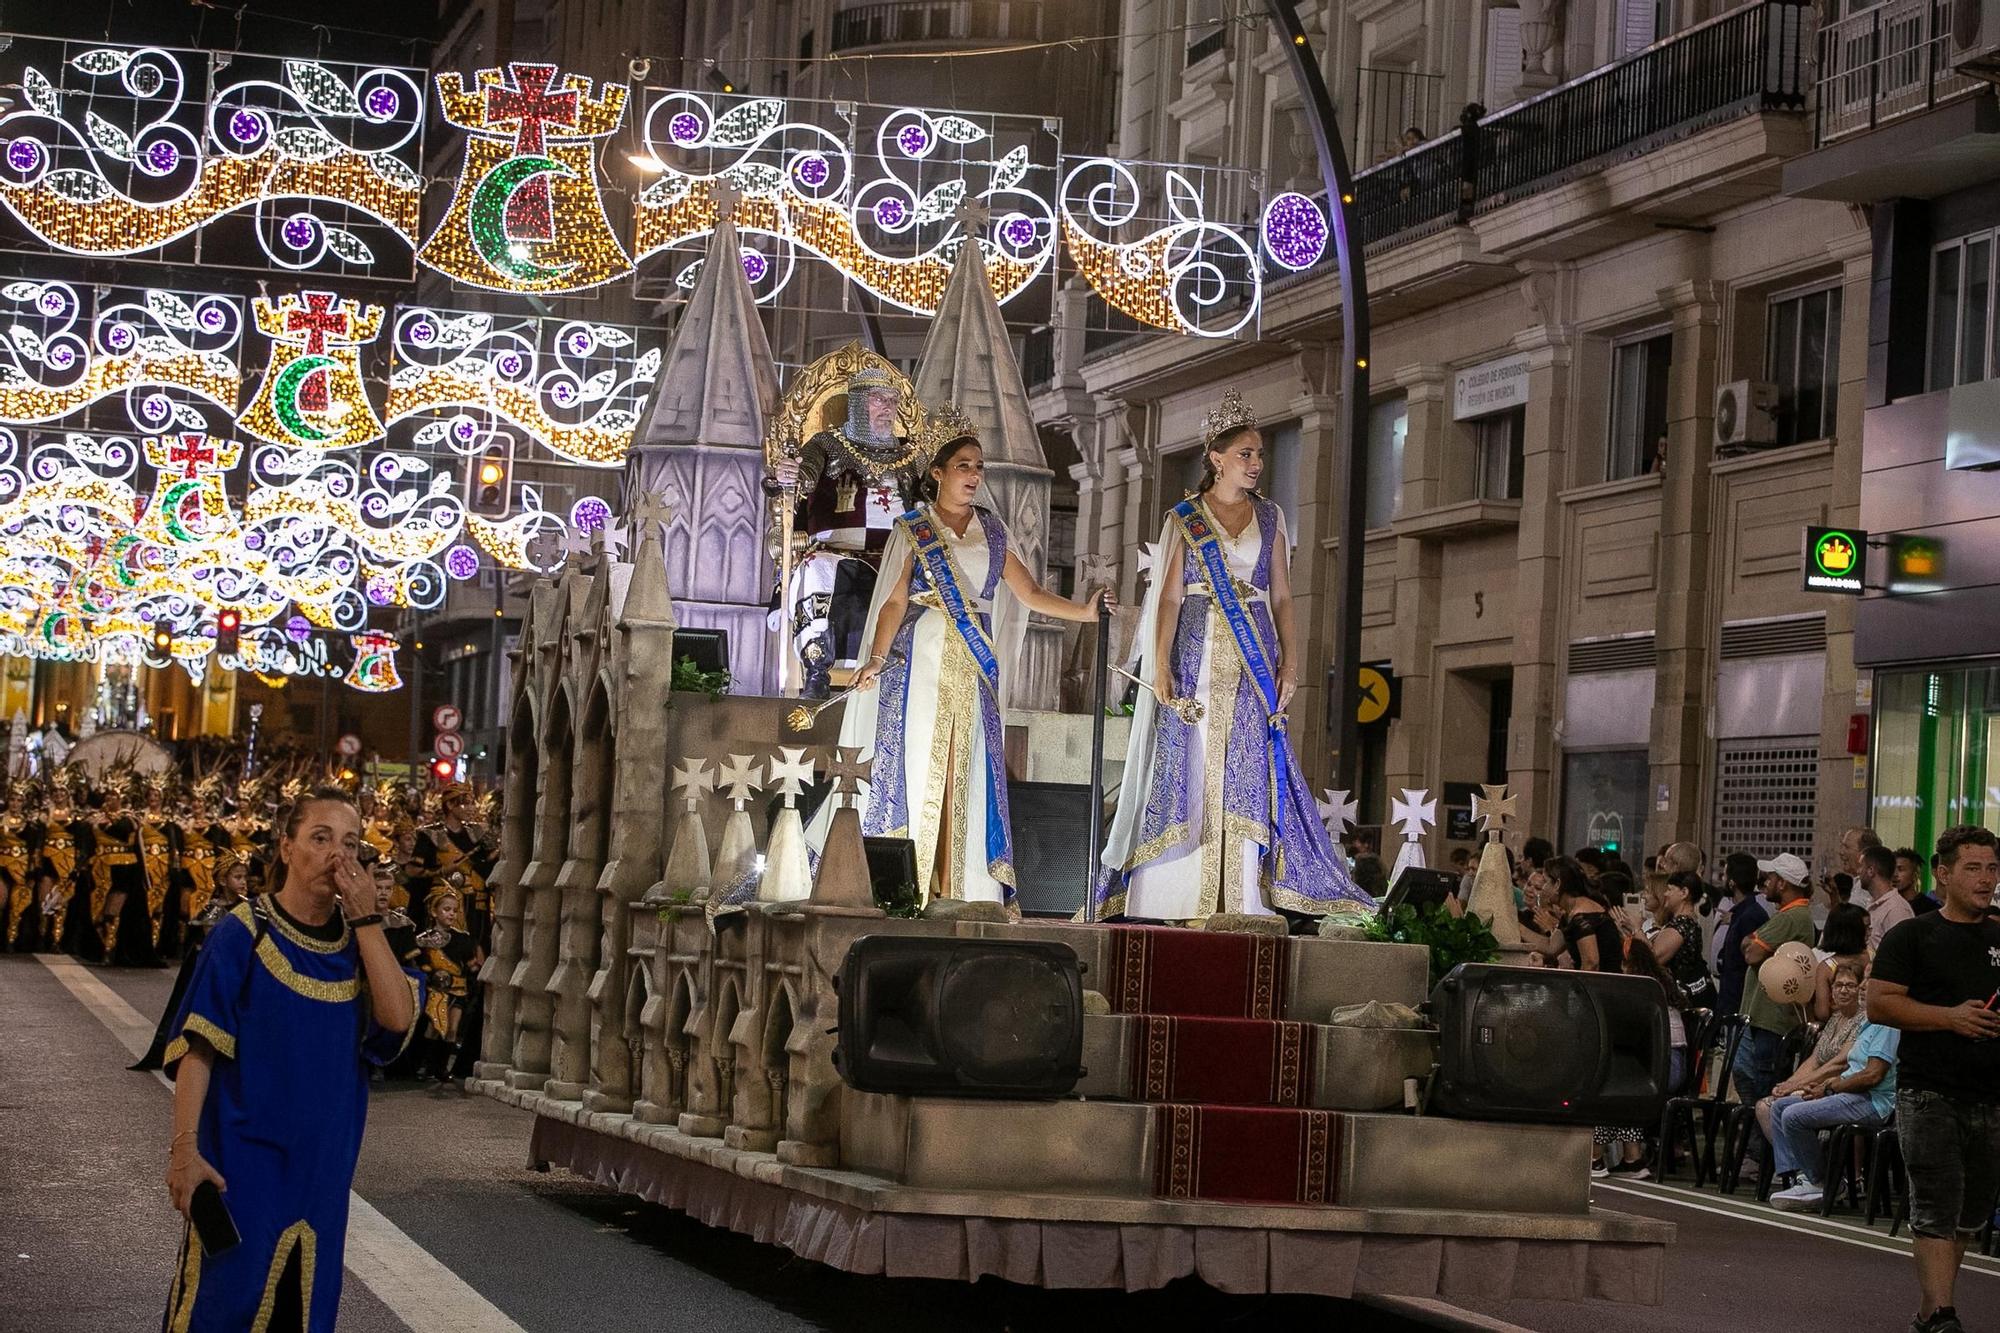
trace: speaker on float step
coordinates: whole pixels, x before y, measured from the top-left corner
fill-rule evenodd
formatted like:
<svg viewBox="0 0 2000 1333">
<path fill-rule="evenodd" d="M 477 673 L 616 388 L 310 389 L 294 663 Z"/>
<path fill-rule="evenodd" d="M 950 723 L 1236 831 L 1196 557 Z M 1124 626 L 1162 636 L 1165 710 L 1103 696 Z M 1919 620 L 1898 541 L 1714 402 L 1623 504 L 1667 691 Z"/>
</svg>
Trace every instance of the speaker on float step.
<svg viewBox="0 0 2000 1333">
<path fill-rule="evenodd" d="M 1015 1098 L 1060 1096 L 1071 1091 L 1081 1075 L 1082 997 L 1081 967 L 1074 951 L 1064 944 L 927 936 L 870 935 L 854 941 L 836 980 L 839 1004 L 836 1068 L 851 1087 L 868 1092 L 942 1094 Z"/>
<path fill-rule="evenodd" d="M 1464 963 L 1447 975 L 1433 991 L 1428 1008 L 1439 1029 L 1440 1068 L 1432 1087 L 1429 1108 L 1433 1113 L 1472 1119 L 1620 1126 L 1657 1124 L 1668 1093 L 1670 1042 L 1666 997 L 1658 983 L 1644 976 Z"/>
</svg>

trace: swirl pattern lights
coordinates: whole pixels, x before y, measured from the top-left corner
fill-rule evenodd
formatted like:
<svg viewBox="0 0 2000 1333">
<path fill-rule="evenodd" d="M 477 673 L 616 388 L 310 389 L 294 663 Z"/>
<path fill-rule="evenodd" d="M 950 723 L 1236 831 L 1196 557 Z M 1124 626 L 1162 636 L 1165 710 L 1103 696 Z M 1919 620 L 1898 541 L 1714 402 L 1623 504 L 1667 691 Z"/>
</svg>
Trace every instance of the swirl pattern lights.
<svg viewBox="0 0 2000 1333">
<path fill-rule="evenodd" d="M 1162 168 L 1158 196 L 1148 196 L 1131 166 L 1108 157 L 1079 160 L 1064 176 L 1060 200 L 1065 247 L 1082 275 L 1110 307 L 1146 325 L 1205 337 L 1226 338 L 1253 326 L 1260 309 L 1262 284 L 1257 249 L 1239 230 L 1211 219 L 1199 180 L 1217 176 L 1214 171 L 1197 178 L 1190 169 Z M 1142 217 L 1142 200 L 1164 196 L 1170 214 L 1162 220 Z"/>
<path fill-rule="evenodd" d="M 423 414 L 432 418 L 416 431 L 415 442 L 472 457 L 489 447 L 502 423 L 508 423 L 552 452 L 575 462 L 610 467 L 623 462 L 647 394 L 659 372 L 661 355 L 657 348 L 638 353 L 635 333 L 621 326 L 402 306 L 397 313 L 392 339 L 394 367 L 390 382 L 387 417 L 392 424 Z"/>
<path fill-rule="evenodd" d="M 0 287 L 1 318 L 8 320 L 4 338 L 0 338 L 0 424 L 21 425 L 64 420 L 122 392 L 133 424 L 143 430 L 178 425 L 200 430 L 205 420 L 164 391 L 177 389 L 232 413 L 240 390 L 241 309 L 234 298 L 153 290 L 111 289 L 85 297 L 73 283 L 16 281 Z"/>
<path fill-rule="evenodd" d="M 883 300 L 912 313 L 935 314 L 959 248 L 970 239 L 983 246 L 995 298 L 1004 305 L 1049 267 L 1055 248 L 1054 210 L 1045 196 L 1055 170 L 1054 138 L 1036 122 L 1018 118 L 935 113 L 920 109 L 812 103 L 771 98 L 714 98 L 669 91 L 652 101 L 644 121 L 645 156 L 662 171 L 636 202 L 634 250 L 641 258 L 667 251 L 690 256 L 720 219 L 719 186 L 741 197 L 733 212 L 740 234 L 769 238 L 774 254 L 746 251 L 745 271 L 760 302 L 771 300 L 789 283 L 798 247 L 816 254 Z M 692 288 L 698 263 L 677 260 L 676 286 Z M 853 140 L 871 145 L 869 152 L 849 152 Z"/>
<path fill-rule="evenodd" d="M 0 204 L 37 238 L 58 249 L 92 256 L 165 252 L 164 258 L 187 258 L 174 245 L 192 236 L 195 261 L 406 276 L 420 221 L 423 108 L 420 71 L 241 55 L 221 65 L 204 52 L 118 46 L 93 47 L 18 37 L 9 48 L 23 53 L 21 104 L 0 118 Z M 247 211 L 247 235 L 212 235 L 211 223 Z M 386 244 L 400 250 L 403 264 L 379 265 L 377 251 Z"/>
<path fill-rule="evenodd" d="M 467 133 L 466 156 L 448 209 L 417 255 L 421 262 L 469 286 L 519 293 L 576 292 L 626 275 L 632 267 L 606 215 L 597 184 L 595 141 L 615 133 L 622 121 L 628 90 L 623 84 L 603 83 L 601 96 L 591 97 L 589 79 L 572 73 L 557 83 L 554 65 L 514 62 L 505 67 L 480 70 L 470 92 L 456 71 L 437 76 L 442 117 Z"/>
<path fill-rule="evenodd" d="M 376 338 L 384 315 L 381 307 L 337 300 L 332 292 L 310 291 L 287 295 L 275 303 L 261 296 L 252 303 L 257 328 L 271 340 L 270 358 L 256 396 L 238 419 L 240 428 L 259 439 L 288 446 L 337 449 L 359 446 L 381 438 L 385 430 L 365 392 L 359 360 L 360 347 Z"/>
</svg>

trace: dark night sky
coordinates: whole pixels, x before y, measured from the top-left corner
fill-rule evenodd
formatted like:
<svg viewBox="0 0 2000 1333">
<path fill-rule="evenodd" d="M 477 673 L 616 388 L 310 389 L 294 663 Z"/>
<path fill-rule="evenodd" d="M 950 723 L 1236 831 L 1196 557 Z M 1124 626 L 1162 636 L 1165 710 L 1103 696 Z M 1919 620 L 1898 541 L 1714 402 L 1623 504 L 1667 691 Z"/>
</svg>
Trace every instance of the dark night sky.
<svg viewBox="0 0 2000 1333">
<path fill-rule="evenodd" d="M 80 39 L 319 56 L 343 60 L 425 64 L 438 13 L 437 0 L 249 0 L 216 0 L 204 5 L 182 0 L 0 0 L 0 30 Z"/>
</svg>

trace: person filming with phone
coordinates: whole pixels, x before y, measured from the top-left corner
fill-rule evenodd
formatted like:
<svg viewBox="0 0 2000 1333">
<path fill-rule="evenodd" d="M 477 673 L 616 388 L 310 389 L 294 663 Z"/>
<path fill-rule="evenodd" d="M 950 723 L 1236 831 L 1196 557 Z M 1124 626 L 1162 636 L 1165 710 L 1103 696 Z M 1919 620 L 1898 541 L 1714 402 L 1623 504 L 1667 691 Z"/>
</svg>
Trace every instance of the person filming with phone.
<svg viewBox="0 0 2000 1333">
<path fill-rule="evenodd" d="M 365 1122 L 369 1064 L 387 1064 L 406 1046 L 422 1001 L 421 981 L 401 967 L 387 943 L 371 877 L 360 865 L 361 819 L 350 795 L 322 787 L 291 806 L 276 846 L 275 890 L 238 906 L 214 927 L 202 950 L 165 1055 L 165 1069 L 176 1082 L 166 1184 L 174 1207 L 188 1219 L 169 1295 L 166 1327 L 193 1333 L 334 1333 L 340 1296 L 349 1195 Z"/>
<path fill-rule="evenodd" d="M 1867 1009 L 1872 1022 L 1902 1031 L 1895 1121 L 1909 1181 L 1909 1215 L 1920 1298 L 1914 1333 L 1963 1333 L 1953 1302 L 1956 1276 L 1968 1245 L 1990 1221 L 2000 1200 L 2000 1019 L 2000 921 L 1988 914 L 2000 873 L 1995 833 L 1979 826 L 1961 825 L 1946 829 L 1936 841 L 1942 910 L 1894 925 L 1883 938 L 1869 983 Z"/>
</svg>

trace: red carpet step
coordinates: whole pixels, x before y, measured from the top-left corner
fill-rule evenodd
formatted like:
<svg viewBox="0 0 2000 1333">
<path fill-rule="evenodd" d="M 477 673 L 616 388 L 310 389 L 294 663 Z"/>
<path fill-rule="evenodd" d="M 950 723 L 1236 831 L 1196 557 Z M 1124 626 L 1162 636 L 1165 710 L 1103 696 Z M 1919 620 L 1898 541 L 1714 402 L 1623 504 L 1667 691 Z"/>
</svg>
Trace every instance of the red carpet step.
<svg viewBox="0 0 2000 1333">
<path fill-rule="evenodd" d="M 1109 976 L 1103 979 L 1103 990 L 1114 1012 L 1189 1017 L 1274 1020 L 1284 1018 L 1284 987 L 1290 943 L 1286 937 L 1215 933 L 1180 928 L 1116 926 Z"/>
<path fill-rule="evenodd" d="M 1338 1204 L 1337 1165 L 1345 1116 L 1338 1112 L 1171 1104 L 1158 1107 L 1157 1153 L 1154 1165 L 1154 1194 L 1164 1199 L 1277 1204 Z"/>
<path fill-rule="evenodd" d="M 1207 1103 L 1261 1107 L 1297 1108 L 1309 1103 L 1313 1086 L 1316 1045 L 1310 1025 L 1283 1021 L 1146 1015 L 1139 1018 L 1139 1048 L 1132 1067 L 1128 1096 L 1133 1101 Z"/>
</svg>

